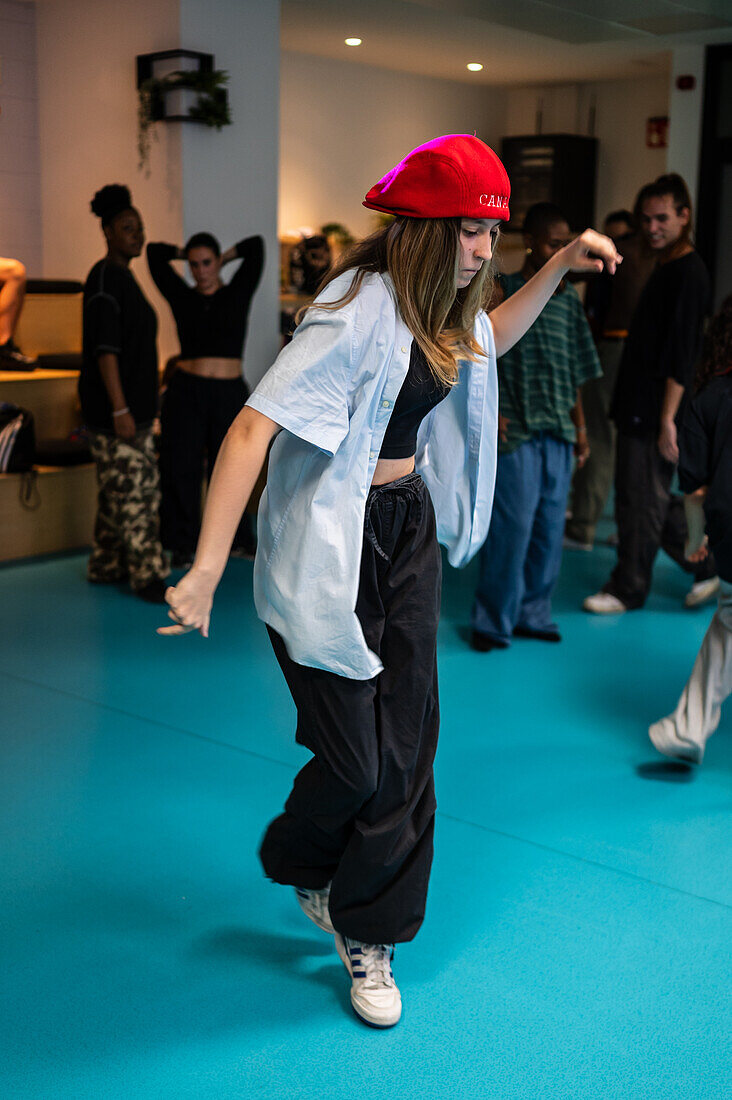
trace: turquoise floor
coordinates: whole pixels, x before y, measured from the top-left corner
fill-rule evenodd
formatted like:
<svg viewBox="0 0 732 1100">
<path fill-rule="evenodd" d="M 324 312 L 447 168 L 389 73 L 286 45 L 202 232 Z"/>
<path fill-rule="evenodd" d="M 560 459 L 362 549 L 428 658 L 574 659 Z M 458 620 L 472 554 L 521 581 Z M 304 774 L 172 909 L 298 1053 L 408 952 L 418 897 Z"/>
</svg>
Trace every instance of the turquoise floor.
<svg viewBox="0 0 732 1100">
<path fill-rule="evenodd" d="M 417 941 L 398 950 L 395 969 L 406 1005 L 402 1023 L 390 1033 L 368 1031 L 350 1013 L 346 977 L 329 939 L 304 919 L 288 890 L 266 883 L 254 855 L 263 826 L 278 809 L 304 753 L 293 742 L 293 710 L 251 602 L 251 564 L 232 562 L 220 591 L 211 638 L 159 639 L 160 612 L 121 592 L 86 586 L 82 555 L 0 569 L 2 732 L 0 807 L 3 840 L 2 1023 L 0 1030 L 0 1096 L 14 1100 L 161 1100 L 255 1098 L 271 1100 L 621 1100 L 727 1100 L 732 1094 L 730 970 L 732 959 L 732 702 L 699 770 L 663 763 L 647 741 L 646 726 L 674 704 L 712 612 L 681 609 L 687 579 L 667 560 L 657 562 L 654 593 L 646 611 L 610 621 L 579 612 L 579 600 L 604 580 L 614 555 L 604 546 L 591 554 L 567 554 L 555 606 L 565 639 L 561 647 L 523 641 L 504 654 L 476 655 L 465 644 L 474 571 L 447 572 L 440 640 L 443 723 L 437 773 L 439 807 L 436 855 L 427 920 Z"/>
</svg>

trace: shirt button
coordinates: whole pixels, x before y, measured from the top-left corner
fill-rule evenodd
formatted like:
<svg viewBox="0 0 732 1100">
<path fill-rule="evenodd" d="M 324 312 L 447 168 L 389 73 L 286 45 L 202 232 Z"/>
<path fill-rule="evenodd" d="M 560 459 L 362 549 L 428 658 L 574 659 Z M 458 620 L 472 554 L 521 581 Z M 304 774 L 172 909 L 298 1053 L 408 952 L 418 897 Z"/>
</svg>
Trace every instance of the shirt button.
<svg viewBox="0 0 732 1100">
<path fill-rule="evenodd" d="M 401 351 L 402 353 L 406 353 L 407 351 L 407 347 L 405 346 L 401 346 Z"/>
<path fill-rule="evenodd" d="M 378 457 L 377 452 L 373 450 L 371 450 L 368 456 L 372 459 Z"/>
<path fill-rule="evenodd" d="M 382 408 L 383 408 L 387 409 L 391 407 L 391 402 L 387 400 L 383 400 L 382 403 Z"/>
</svg>

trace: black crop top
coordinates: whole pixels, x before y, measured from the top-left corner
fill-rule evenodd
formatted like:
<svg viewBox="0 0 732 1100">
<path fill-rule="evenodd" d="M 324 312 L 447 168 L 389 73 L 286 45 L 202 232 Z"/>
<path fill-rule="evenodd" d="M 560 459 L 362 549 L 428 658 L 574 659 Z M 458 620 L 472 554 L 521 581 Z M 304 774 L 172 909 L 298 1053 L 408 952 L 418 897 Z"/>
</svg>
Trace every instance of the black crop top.
<svg viewBox="0 0 732 1100">
<path fill-rule="evenodd" d="M 419 426 L 428 413 L 447 396 L 450 389 L 437 381 L 431 371 L 424 353 L 417 342 L 413 339 L 408 371 L 394 406 L 386 431 L 379 457 L 383 459 L 396 459 L 409 458 L 415 454 Z"/>
<path fill-rule="evenodd" d="M 230 281 L 211 295 L 205 295 L 186 283 L 170 265 L 177 255 L 176 246 L 162 243 L 150 243 L 147 247 L 147 261 L 154 282 L 171 306 L 178 332 L 182 359 L 191 359 L 211 357 L 240 359 L 243 353 L 250 304 L 261 275 L 264 259 L 264 243 L 261 237 L 255 235 L 236 244 L 236 252 L 242 262 Z"/>
</svg>

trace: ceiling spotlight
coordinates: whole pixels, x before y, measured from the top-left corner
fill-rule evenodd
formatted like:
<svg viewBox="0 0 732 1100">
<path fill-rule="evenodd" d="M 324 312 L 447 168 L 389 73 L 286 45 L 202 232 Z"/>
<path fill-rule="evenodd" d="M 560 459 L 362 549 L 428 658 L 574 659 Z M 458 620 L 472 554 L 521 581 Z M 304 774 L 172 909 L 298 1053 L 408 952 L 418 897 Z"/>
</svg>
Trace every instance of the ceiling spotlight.
<svg viewBox="0 0 732 1100">
<path fill-rule="evenodd" d="M 359 46 L 362 44 L 362 40 L 359 38 L 354 37 L 350 38 L 346 38 L 344 43 L 348 46 Z"/>
<path fill-rule="evenodd" d="M 468 63 L 466 68 L 470 71 L 477 72 L 483 70 L 483 65 L 479 63 Z"/>
</svg>

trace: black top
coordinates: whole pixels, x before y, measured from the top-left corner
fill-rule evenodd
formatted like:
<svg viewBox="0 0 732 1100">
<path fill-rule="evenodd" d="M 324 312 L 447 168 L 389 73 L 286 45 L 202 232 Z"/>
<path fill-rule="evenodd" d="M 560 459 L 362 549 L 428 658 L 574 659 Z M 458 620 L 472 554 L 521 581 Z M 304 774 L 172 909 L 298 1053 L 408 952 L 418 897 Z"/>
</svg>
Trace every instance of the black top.
<svg viewBox="0 0 732 1100">
<path fill-rule="evenodd" d="M 235 246 L 237 254 L 243 261 L 229 282 L 210 295 L 205 295 L 187 284 L 169 264 L 177 256 L 177 247 L 162 243 L 150 243 L 147 247 L 147 259 L 151 274 L 158 288 L 170 304 L 178 331 L 182 359 L 213 357 L 241 359 L 243 353 L 250 303 L 261 276 L 264 260 L 264 243 L 262 237 L 254 236 L 240 242 Z"/>
<path fill-rule="evenodd" d="M 680 457 L 678 472 L 680 485 L 684 493 L 691 493 L 703 486 L 709 487 L 704 507 L 708 537 L 722 579 L 732 584 L 732 375 L 726 375 L 713 380 L 688 403 L 678 434 Z"/>
<path fill-rule="evenodd" d="M 387 427 L 379 457 L 385 459 L 401 459 L 413 456 L 416 451 L 417 434 L 420 423 L 432 409 L 447 396 L 450 388 L 440 384 L 431 372 L 426 358 L 417 341 L 413 339 L 408 371 L 397 398 Z"/>
<path fill-rule="evenodd" d="M 706 267 L 695 250 L 684 256 L 656 267 L 644 287 L 633 316 L 625 346 L 610 415 L 622 432 L 635 435 L 653 435 L 658 431 L 667 378 L 673 379 L 686 389 L 690 386 L 701 347 L 704 321 L 710 302 L 710 282 Z"/>
<path fill-rule="evenodd" d="M 98 356 L 106 351 L 117 354 L 120 379 L 125 401 L 138 425 L 150 424 L 158 412 L 157 317 L 130 270 L 105 258 L 92 267 L 84 286 L 83 303 L 83 351 L 79 385 L 79 392 L 84 420 L 88 427 L 101 431 L 113 431 L 112 410 L 107 391 L 99 371 Z"/>
</svg>

